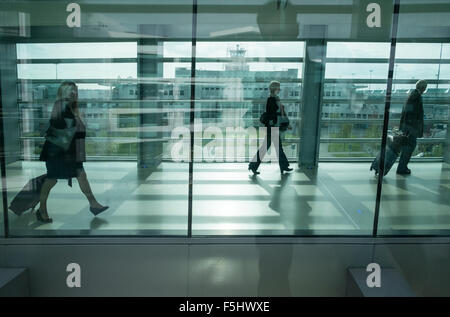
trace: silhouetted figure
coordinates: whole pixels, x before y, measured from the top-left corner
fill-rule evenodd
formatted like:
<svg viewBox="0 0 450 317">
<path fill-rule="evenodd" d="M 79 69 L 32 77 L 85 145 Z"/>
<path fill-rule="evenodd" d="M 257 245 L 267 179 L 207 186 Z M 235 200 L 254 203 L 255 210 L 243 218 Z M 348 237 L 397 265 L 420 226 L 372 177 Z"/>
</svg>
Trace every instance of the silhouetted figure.
<svg viewBox="0 0 450 317">
<path fill-rule="evenodd" d="M 424 80 L 419 80 L 416 84 L 416 88 L 410 93 L 402 111 L 399 129 L 407 135 L 407 142 L 402 148 L 399 163 L 397 169 L 397 174 L 401 174 L 406 175 L 411 174 L 411 170 L 407 166 L 413 153 L 417 143 L 417 138 L 423 137 L 424 121 L 424 115 L 422 98 L 421 96 L 425 91 L 427 87 L 427 82 Z"/>
<path fill-rule="evenodd" d="M 95 216 L 109 207 L 98 203 L 93 194 L 83 167 L 83 162 L 86 162 L 85 147 L 85 143 L 86 129 L 79 112 L 78 105 L 78 89 L 75 83 L 71 82 L 63 82 L 60 86 L 57 93 L 57 99 L 53 107 L 50 120 L 50 126 L 46 133 L 46 139 L 39 159 L 46 162 L 47 173 L 47 177 L 42 187 L 40 197 L 40 206 L 36 214 L 37 220 L 48 223 L 52 221 L 47 212 L 47 199 L 50 191 L 56 184 L 58 179 L 68 179 L 69 186 L 72 186 L 72 178 L 76 177 L 78 181 L 80 188 L 87 198 L 89 202 L 91 211 Z"/>
<path fill-rule="evenodd" d="M 286 116 L 283 105 L 281 105 L 278 95 L 280 91 L 280 83 L 276 81 L 272 81 L 269 86 L 270 93 L 270 97 L 268 97 L 266 105 L 265 120 L 266 121 L 265 125 L 267 129 L 267 133 L 263 143 L 249 164 L 248 169 L 252 171 L 256 175 L 260 173 L 257 170 L 264 156 L 269 149 L 274 138 L 278 143 L 276 150 L 281 174 L 285 171 L 292 171 L 293 169 L 289 167 L 289 163 L 283 150 L 279 130 L 275 128 L 272 132 L 272 127 L 279 126 L 278 121 L 278 116 Z"/>
<path fill-rule="evenodd" d="M 287 0 L 271 0 L 266 3 L 259 6 L 256 17 L 261 37 L 267 41 L 277 41 L 285 39 L 297 39 L 299 35 L 299 24 L 297 18 L 297 12 L 293 5 Z"/>
</svg>

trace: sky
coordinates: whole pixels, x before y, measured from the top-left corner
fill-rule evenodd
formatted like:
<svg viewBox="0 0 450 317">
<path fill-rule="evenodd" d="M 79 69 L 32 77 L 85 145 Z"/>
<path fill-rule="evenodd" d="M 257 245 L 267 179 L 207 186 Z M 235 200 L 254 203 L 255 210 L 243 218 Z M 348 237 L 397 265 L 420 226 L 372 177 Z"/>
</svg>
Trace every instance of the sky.
<svg viewBox="0 0 450 317">
<path fill-rule="evenodd" d="M 191 42 L 165 42 L 159 47 L 138 47 L 136 42 L 117 42 L 112 43 L 17 44 L 17 55 L 19 59 L 52 59 L 63 58 L 67 59 L 88 58 L 136 58 L 138 50 L 155 53 L 159 51 L 166 58 L 191 58 Z M 250 71 L 269 71 L 286 70 L 292 68 L 298 69 L 299 79 L 302 75 L 302 63 L 295 63 L 295 59 L 304 56 L 304 42 L 197 42 L 196 55 L 199 58 L 229 57 L 229 49 L 234 49 L 238 46 L 245 49 L 247 57 L 259 58 L 259 61 L 249 63 Z M 37 79 L 114 79 L 118 77 L 125 78 L 137 78 L 137 69 L 135 63 L 80 63 L 52 64 L 18 64 L 18 78 Z M 360 79 L 387 79 L 388 64 L 370 63 L 327 63 L 325 78 Z M 371 43 L 329 42 L 327 48 L 327 58 L 389 58 L 390 48 L 390 43 Z M 430 43 L 397 43 L 396 58 L 425 59 L 450 59 L 450 44 Z M 394 78 L 401 79 L 436 79 L 439 72 L 439 79 L 450 79 L 450 64 L 411 64 L 397 63 L 395 69 Z M 163 78 L 174 78 L 176 67 L 183 67 L 190 68 L 190 63 L 172 62 L 174 63 L 163 63 Z M 197 70 L 225 70 L 225 63 L 203 63 L 197 62 Z M 292 61 L 280 63 L 268 63 L 266 57 L 278 57 L 293 58 Z"/>
</svg>

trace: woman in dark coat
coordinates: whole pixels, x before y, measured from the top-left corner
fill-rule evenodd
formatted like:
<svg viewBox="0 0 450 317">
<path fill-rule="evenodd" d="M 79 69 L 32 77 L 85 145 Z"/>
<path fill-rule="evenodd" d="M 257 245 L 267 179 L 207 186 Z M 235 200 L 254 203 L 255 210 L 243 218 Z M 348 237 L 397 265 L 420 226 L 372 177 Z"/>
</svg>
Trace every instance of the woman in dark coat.
<svg viewBox="0 0 450 317">
<path fill-rule="evenodd" d="M 80 188 L 87 198 L 89 202 L 91 211 L 95 216 L 109 207 L 98 203 L 93 194 L 83 167 L 83 162 L 86 162 L 85 149 L 85 137 L 86 135 L 85 126 L 80 116 L 78 105 L 78 90 L 76 84 L 72 82 L 63 82 L 60 86 L 57 93 L 57 99 L 55 103 L 51 115 L 49 132 L 52 128 L 57 129 L 67 129 L 76 127 L 76 131 L 67 151 L 46 139 L 39 159 L 46 162 L 47 173 L 47 177 L 42 187 L 40 197 L 40 206 L 36 216 L 39 221 L 48 223 L 52 221 L 47 212 L 47 199 L 50 191 L 56 184 L 58 179 L 68 179 L 69 186 L 71 186 L 73 177 L 77 178 Z"/>
<path fill-rule="evenodd" d="M 281 174 L 285 171 L 292 171 L 293 169 L 289 167 L 289 163 L 283 149 L 279 131 L 277 128 L 272 131 L 272 127 L 279 127 L 278 121 L 278 116 L 285 115 L 284 107 L 280 102 L 278 95 L 280 91 L 280 83 L 277 81 L 272 81 L 269 86 L 270 94 L 267 100 L 266 108 L 267 120 L 268 123 L 266 124 L 267 132 L 266 137 L 262 145 L 250 163 L 248 169 L 252 171 L 254 175 L 260 174 L 257 170 L 264 156 L 269 149 L 273 141 L 275 143 L 273 138 L 277 138 L 278 146 L 276 149 Z"/>
</svg>

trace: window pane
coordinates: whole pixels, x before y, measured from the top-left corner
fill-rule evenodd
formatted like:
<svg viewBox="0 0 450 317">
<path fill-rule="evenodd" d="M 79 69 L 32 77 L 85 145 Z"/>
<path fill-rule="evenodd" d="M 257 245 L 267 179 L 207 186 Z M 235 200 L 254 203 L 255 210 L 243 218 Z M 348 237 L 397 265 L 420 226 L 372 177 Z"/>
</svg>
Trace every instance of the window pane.
<svg viewBox="0 0 450 317">
<path fill-rule="evenodd" d="M 113 43 L 53 43 L 19 44 L 17 46 L 17 59 L 55 59 L 62 59 L 99 58 L 103 59 L 114 58 L 137 58 L 137 42 L 115 42 Z"/>
<path fill-rule="evenodd" d="M 408 0 L 402 0 L 399 19 L 399 41 L 397 45 L 393 89 L 397 96 L 392 102 L 389 124 L 389 133 L 393 132 L 397 129 L 408 132 L 409 136 L 404 146 L 389 145 L 385 155 L 393 161 L 398 152 L 398 158 L 383 182 L 380 210 L 379 233 L 385 235 L 448 235 L 450 231 L 450 203 L 448 199 L 450 195 L 448 166 L 450 162 L 449 147 L 450 136 L 448 131 L 449 115 L 449 82 L 450 76 L 448 34 L 442 34 L 450 25 L 450 14 L 448 10 L 438 9 L 450 5 L 450 1 L 430 1 L 427 5 L 429 13 L 408 11 L 418 2 Z M 426 80 L 427 87 L 424 92 L 422 84 L 416 85 L 419 80 Z"/>
<path fill-rule="evenodd" d="M 385 79 L 388 69 L 388 64 L 381 64 L 359 63 L 327 63 L 327 66 L 325 76 L 328 79 L 366 79 L 364 80 L 373 79 Z"/>
<path fill-rule="evenodd" d="M 132 78 L 136 79 L 137 75 L 136 63 L 122 63 L 118 64 L 104 63 L 86 63 L 66 64 L 63 63 L 59 64 L 18 64 L 18 78 L 21 79 L 100 79 Z"/>
<path fill-rule="evenodd" d="M 234 50 L 238 47 L 245 48 L 245 57 L 249 58 L 254 57 L 268 58 L 271 57 L 299 57 L 303 55 L 304 46 L 302 42 L 293 42 L 289 43 L 283 42 L 267 42 L 261 45 L 261 42 L 244 42 L 229 41 L 225 42 L 214 42 L 214 45 L 210 42 L 201 42 L 197 43 L 197 58 L 208 57 L 230 57 L 230 51 Z"/>
<path fill-rule="evenodd" d="M 321 134 L 320 158 L 370 158 L 375 156 L 381 142 L 384 111 L 385 93 L 388 71 L 389 43 L 345 42 L 329 42 L 327 46 L 327 59 L 337 58 L 342 60 L 338 62 L 326 62 L 325 80 L 321 118 Z M 365 62 L 356 62 L 357 59 L 363 59 Z"/>
<path fill-rule="evenodd" d="M 190 73 L 192 42 L 192 0 L 163 1 L 151 0 L 144 3 L 140 1 L 130 1 L 119 3 L 81 3 L 81 27 L 69 28 L 66 23 L 66 4 L 57 1 L 19 3 L 8 0 L 10 17 L 18 16 L 18 12 L 31 12 L 31 19 L 18 20 L 17 28 L 3 28 L 13 25 L 15 21 L 0 22 L 0 55 L 3 113 L 9 113 L 2 118 L 6 130 L 7 197 L 9 205 L 31 179 L 47 173 L 47 179 L 59 179 L 46 200 L 48 213 L 53 220 L 52 224 L 40 221 L 34 213 L 29 212 L 31 206 L 21 215 L 18 209 L 9 211 L 10 234 L 14 236 L 67 236 L 108 235 L 183 236 L 187 235 L 188 211 L 188 162 L 182 151 L 189 137 Z M 45 139 L 49 126 L 62 130 L 74 121 L 78 114 L 83 124 L 78 121 L 76 138 L 67 151 Z M 97 215 L 100 205 L 108 205 L 108 209 Z M 47 190 L 54 183 L 48 180 L 43 186 Z M 181 145 L 180 156 L 173 155 Z M 68 186 L 68 179 L 72 179 L 73 187 Z M 86 171 L 88 186 L 82 170 Z M 3 42 L 3 36 L 10 39 Z M 45 205 L 35 207 L 45 209 Z"/>
<path fill-rule="evenodd" d="M 297 124 L 298 111 L 301 99 L 301 83 L 303 64 L 298 62 L 303 56 L 303 42 L 236 42 L 197 42 L 197 55 L 200 61 L 196 65 L 196 100 L 195 123 L 197 128 L 194 160 L 193 233 L 198 234 L 283 234 L 283 227 L 264 205 L 264 201 L 252 199 L 253 195 L 265 195 L 265 191 L 257 188 L 258 186 L 245 181 L 248 177 L 246 164 L 254 154 L 258 140 L 257 133 L 261 125 L 258 120 L 266 105 L 266 100 L 269 95 L 269 84 L 271 80 L 281 81 L 281 91 L 280 96 L 290 116 L 293 130 L 286 133 L 282 141 L 290 160 L 296 160 L 298 148 Z M 267 222 L 261 223 L 258 218 L 267 214 Z M 223 58 L 223 62 L 212 62 L 217 57 Z M 206 58 L 211 58 L 211 62 L 203 62 Z M 273 62 L 268 62 L 273 58 L 279 58 Z M 264 136 L 261 129 L 259 137 Z M 258 210 L 264 208 L 260 215 Z"/>
<path fill-rule="evenodd" d="M 327 46 L 327 57 L 330 58 L 384 58 L 389 57 L 390 47 L 390 43 L 381 43 L 359 42 L 329 42 Z"/>
</svg>

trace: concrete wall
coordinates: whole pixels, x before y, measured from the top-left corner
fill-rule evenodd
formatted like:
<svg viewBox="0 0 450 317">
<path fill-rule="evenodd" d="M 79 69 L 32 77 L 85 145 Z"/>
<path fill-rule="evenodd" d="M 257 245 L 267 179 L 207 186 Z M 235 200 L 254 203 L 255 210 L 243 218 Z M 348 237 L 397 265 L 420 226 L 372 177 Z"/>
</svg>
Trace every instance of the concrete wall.
<svg viewBox="0 0 450 317">
<path fill-rule="evenodd" d="M 450 244 L 389 244 L 387 245 L 377 245 L 374 260 L 381 265 L 396 268 L 404 277 L 418 296 L 450 296 Z"/>
<path fill-rule="evenodd" d="M 5 253 L 6 251 L 6 247 L 4 245 L 0 244 L 0 267 L 5 267 L 6 265 L 6 257 Z"/>
<path fill-rule="evenodd" d="M 0 264 L 7 267 L 28 267 L 30 276 L 31 296 L 345 296 L 347 267 L 365 267 L 374 261 L 385 267 L 395 267 L 402 273 L 419 296 L 450 296 L 450 256 L 450 244 L 387 244 L 375 245 L 362 241 L 349 243 L 341 239 L 334 239 L 342 242 L 318 242 L 313 238 L 311 242 L 291 243 L 207 243 L 208 239 L 203 242 L 188 243 L 188 241 L 135 244 L 124 239 L 122 244 L 113 243 L 99 244 L 100 239 L 86 243 L 53 244 L 50 238 L 48 244 L 35 244 L 14 239 L 0 241 L 0 252 L 4 249 L 4 262 Z M 67 288 L 66 283 L 66 265 L 73 262 L 81 265 L 81 288 Z"/>
</svg>

